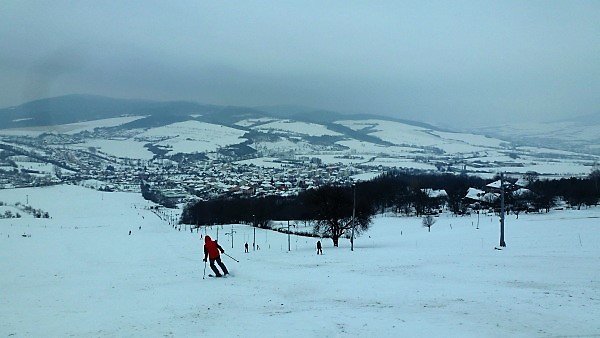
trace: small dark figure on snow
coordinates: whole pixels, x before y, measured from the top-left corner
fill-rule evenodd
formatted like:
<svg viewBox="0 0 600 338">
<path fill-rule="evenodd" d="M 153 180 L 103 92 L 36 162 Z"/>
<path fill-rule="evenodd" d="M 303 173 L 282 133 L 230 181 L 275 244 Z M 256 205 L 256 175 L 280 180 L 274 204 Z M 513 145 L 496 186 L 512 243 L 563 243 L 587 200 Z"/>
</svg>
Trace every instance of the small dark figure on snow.
<svg viewBox="0 0 600 338">
<path fill-rule="evenodd" d="M 131 235 L 131 230 L 129 230 L 129 235 Z"/>
<path fill-rule="evenodd" d="M 316 247 L 317 249 L 317 255 L 321 254 L 321 255 L 323 254 L 322 250 L 322 246 L 320 241 L 317 241 Z"/>
<path fill-rule="evenodd" d="M 216 277 L 222 277 L 222 275 L 216 267 L 214 263 L 216 261 L 223 271 L 223 275 L 227 275 L 229 273 L 226 267 L 223 263 L 220 258 L 220 253 L 224 253 L 223 248 L 215 241 L 213 241 L 209 235 L 205 236 L 204 253 L 204 257 L 203 261 L 206 262 L 208 257 L 210 262 L 210 266 L 214 273 Z"/>
<path fill-rule="evenodd" d="M 249 248 L 248 243 L 245 243 L 244 248 L 245 246 L 245 253 L 248 253 L 249 252 Z"/>
</svg>

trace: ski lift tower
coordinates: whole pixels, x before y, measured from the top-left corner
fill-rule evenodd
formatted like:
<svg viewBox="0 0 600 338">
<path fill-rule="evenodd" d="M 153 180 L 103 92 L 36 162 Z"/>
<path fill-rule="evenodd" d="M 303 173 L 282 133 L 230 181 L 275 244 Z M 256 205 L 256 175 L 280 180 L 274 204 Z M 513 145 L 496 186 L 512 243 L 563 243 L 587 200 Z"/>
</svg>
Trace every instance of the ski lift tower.
<svg viewBox="0 0 600 338">
<path fill-rule="evenodd" d="M 229 233 L 225 233 L 225 235 L 231 235 L 231 240 L 232 250 L 234 247 L 234 233 L 238 232 L 234 230 L 233 225 L 232 223 L 231 227 L 231 231 Z"/>
<path fill-rule="evenodd" d="M 351 251 L 355 250 L 354 249 L 354 239 L 355 225 L 355 221 L 356 201 L 356 183 L 354 183 L 352 184 L 353 192 L 353 202 L 352 219 L 352 223 L 351 242 Z"/>
<path fill-rule="evenodd" d="M 506 244 L 504 238 L 505 214 L 505 194 L 506 190 L 513 191 L 513 184 L 508 181 L 504 180 L 504 175 L 503 171 L 500 175 L 500 179 L 494 182 L 488 184 L 487 187 L 491 188 L 500 192 L 500 201 L 501 205 L 500 216 L 500 240 L 499 247 L 506 247 Z"/>
</svg>

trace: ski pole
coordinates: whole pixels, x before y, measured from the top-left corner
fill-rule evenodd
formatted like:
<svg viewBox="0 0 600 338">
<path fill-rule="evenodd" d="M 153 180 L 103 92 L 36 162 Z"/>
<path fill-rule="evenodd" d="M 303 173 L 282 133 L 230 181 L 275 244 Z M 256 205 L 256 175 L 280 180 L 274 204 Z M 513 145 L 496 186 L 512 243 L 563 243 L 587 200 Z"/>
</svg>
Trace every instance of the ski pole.
<svg viewBox="0 0 600 338">
<path fill-rule="evenodd" d="M 223 254 L 227 256 L 237 262 L 239 262 L 239 261 L 226 253 L 223 252 Z"/>
<path fill-rule="evenodd" d="M 206 274 L 206 260 L 203 262 L 205 263 L 204 268 L 203 279 L 205 279 L 205 274 L 206 276 L 205 272 Z"/>
</svg>

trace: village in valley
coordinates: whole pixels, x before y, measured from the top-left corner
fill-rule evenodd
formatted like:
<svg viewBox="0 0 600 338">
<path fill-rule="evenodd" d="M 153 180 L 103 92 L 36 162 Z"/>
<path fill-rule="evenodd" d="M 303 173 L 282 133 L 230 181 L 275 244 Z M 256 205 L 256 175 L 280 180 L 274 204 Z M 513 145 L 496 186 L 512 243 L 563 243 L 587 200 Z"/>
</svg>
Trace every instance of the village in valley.
<svg viewBox="0 0 600 338">
<path fill-rule="evenodd" d="M 80 185 L 102 191 L 142 192 L 144 197 L 169 208 L 199 200 L 205 201 L 226 197 L 296 196 L 304 191 L 328 185 L 349 186 L 356 182 L 369 180 L 389 171 L 398 170 L 409 173 L 469 175 L 492 179 L 501 171 L 507 174 L 507 179 L 518 185 L 513 194 L 527 195 L 525 178 L 586 177 L 594 168 L 599 156 L 560 150 L 519 146 L 502 140 L 470 134 L 444 132 L 427 127 L 380 120 L 350 120 L 327 124 L 272 118 L 248 118 L 242 113 L 234 122 L 227 125 L 207 122 L 192 116 L 185 117 L 186 121 L 134 128 L 128 125 L 150 118 L 142 116 L 125 116 L 43 128 L 21 128 L 0 130 L 0 189 L 47 186 L 62 184 Z M 491 189 L 485 191 L 480 187 L 472 187 L 460 196 L 471 203 L 493 203 L 499 196 Z M 433 190 L 431 186 L 421 186 L 432 199 L 443 200 L 448 192 Z M 333 130 L 343 126 L 353 131 L 342 134 Z"/>
<path fill-rule="evenodd" d="M 101 152 L 95 149 L 75 149 L 48 143 L 45 138 L 40 139 L 18 138 L 12 137 L 13 144 L 0 142 L 0 187 L 5 189 L 63 184 L 77 184 L 103 191 L 116 191 L 141 192 L 141 186 L 146 185 L 167 204 L 172 205 L 196 199 L 209 199 L 226 196 L 258 197 L 271 195 L 286 196 L 294 195 L 304 190 L 328 184 L 346 185 L 350 184 L 354 175 L 364 174 L 373 177 L 378 169 L 359 166 L 325 165 L 317 158 L 301 157 L 297 159 L 271 158 L 269 166 L 258 166 L 251 163 L 238 163 L 229 159 L 211 159 L 174 161 L 170 159 L 136 160 L 116 157 Z"/>
</svg>

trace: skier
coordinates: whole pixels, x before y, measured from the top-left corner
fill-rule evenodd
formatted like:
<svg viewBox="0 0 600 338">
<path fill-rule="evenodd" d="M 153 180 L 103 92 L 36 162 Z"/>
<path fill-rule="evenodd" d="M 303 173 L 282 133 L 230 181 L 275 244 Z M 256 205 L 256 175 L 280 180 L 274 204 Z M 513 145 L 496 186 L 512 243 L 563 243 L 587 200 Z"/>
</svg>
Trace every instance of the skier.
<svg viewBox="0 0 600 338">
<path fill-rule="evenodd" d="M 317 255 L 321 254 L 321 255 L 323 254 L 322 250 L 322 246 L 320 241 L 317 241 L 316 247 L 317 249 Z"/>
<path fill-rule="evenodd" d="M 248 253 L 249 251 L 249 247 L 247 241 L 244 246 L 245 248 L 245 253 Z"/>
<path fill-rule="evenodd" d="M 216 277 L 222 277 L 224 275 L 228 275 L 229 273 L 226 267 L 223 263 L 220 258 L 220 253 L 224 253 L 223 249 L 217 242 L 212 240 L 210 236 L 206 235 L 205 237 L 204 252 L 204 257 L 203 261 L 206 262 L 208 257 L 209 259 L 211 268 L 215 274 Z M 215 265 L 215 260 L 223 271 L 223 275 L 218 270 Z"/>
</svg>

